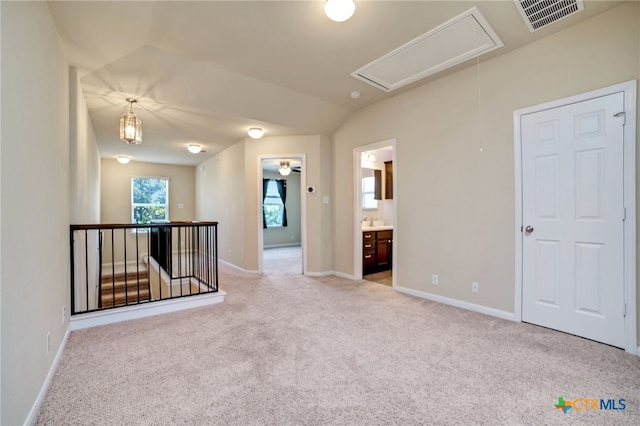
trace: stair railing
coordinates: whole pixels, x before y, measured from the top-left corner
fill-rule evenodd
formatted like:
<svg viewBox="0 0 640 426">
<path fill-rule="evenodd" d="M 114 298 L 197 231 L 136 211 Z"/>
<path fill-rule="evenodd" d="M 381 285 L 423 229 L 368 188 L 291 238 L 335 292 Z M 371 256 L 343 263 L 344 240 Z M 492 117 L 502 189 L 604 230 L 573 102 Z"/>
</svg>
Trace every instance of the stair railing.
<svg viewBox="0 0 640 426">
<path fill-rule="evenodd" d="M 71 308 L 72 315 L 147 303 L 179 297 L 185 297 L 218 291 L 217 222 L 164 222 L 148 224 L 95 224 L 70 226 Z"/>
</svg>

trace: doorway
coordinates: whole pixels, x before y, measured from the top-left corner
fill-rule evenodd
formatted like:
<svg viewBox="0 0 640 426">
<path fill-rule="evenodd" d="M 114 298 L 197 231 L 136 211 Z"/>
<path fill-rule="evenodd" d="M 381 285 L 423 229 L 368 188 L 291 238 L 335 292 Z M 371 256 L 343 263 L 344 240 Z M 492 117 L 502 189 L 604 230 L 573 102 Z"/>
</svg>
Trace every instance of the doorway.
<svg viewBox="0 0 640 426">
<path fill-rule="evenodd" d="M 636 352 L 635 249 L 635 129 L 628 116 L 635 116 L 635 99 L 631 103 L 629 97 L 635 94 L 635 82 L 630 86 L 621 85 L 519 111 L 514 114 L 516 131 L 516 177 L 520 210 L 517 217 L 517 269 L 520 276 L 516 289 L 516 316 L 521 320 L 576 335 Z"/>
<path fill-rule="evenodd" d="M 287 155 L 266 155 L 258 158 L 258 222 L 258 253 L 259 273 L 272 274 L 306 274 L 306 167 L 304 154 L 289 154 Z"/>
<path fill-rule="evenodd" d="M 397 261 L 397 238 L 398 234 L 397 223 L 397 173 L 396 140 L 393 139 L 355 148 L 353 160 L 354 174 L 354 279 L 365 279 L 387 285 L 395 286 L 397 274 L 393 272 Z"/>
</svg>

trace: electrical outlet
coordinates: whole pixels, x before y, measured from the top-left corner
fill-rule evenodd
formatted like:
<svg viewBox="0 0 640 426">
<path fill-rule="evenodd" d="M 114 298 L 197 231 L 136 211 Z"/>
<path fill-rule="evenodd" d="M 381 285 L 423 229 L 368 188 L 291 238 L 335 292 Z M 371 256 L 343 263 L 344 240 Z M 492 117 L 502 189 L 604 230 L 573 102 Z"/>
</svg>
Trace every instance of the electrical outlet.
<svg viewBox="0 0 640 426">
<path fill-rule="evenodd" d="M 432 276 L 432 284 L 435 285 L 439 285 L 439 279 L 438 275 L 434 274 Z"/>
<path fill-rule="evenodd" d="M 62 323 L 64 326 L 66 319 L 66 306 L 63 306 L 62 309 Z"/>
<path fill-rule="evenodd" d="M 479 293 L 479 282 L 473 281 L 472 284 L 472 292 L 477 293 Z"/>
<path fill-rule="evenodd" d="M 50 332 L 47 332 L 46 339 L 46 353 L 48 354 L 50 351 Z"/>
</svg>

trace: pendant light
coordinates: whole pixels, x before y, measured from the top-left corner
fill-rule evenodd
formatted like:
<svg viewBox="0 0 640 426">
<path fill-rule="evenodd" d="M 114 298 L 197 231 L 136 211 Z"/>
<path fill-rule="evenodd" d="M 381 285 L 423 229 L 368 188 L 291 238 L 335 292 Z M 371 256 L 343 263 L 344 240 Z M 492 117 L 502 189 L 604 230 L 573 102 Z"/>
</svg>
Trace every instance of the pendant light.
<svg viewBox="0 0 640 426">
<path fill-rule="evenodd" d="M 120 141 L 130 144 L 140 144 L 142 141 L 142 121 L 136 117 L 133 111 L 133 104 L 137 102 L 137 100 L 133 98 L 126 98 L 126 101 L 129 102 L 129 109 L 120 120 Z"/>
<path fill-rule="evenodd" d="M 280 174 L 283 176 L 287 176 L 291 173 L 290 162 L 288 161 L 280 161 L 280 168 L 278 169 Z"/>
</svg>

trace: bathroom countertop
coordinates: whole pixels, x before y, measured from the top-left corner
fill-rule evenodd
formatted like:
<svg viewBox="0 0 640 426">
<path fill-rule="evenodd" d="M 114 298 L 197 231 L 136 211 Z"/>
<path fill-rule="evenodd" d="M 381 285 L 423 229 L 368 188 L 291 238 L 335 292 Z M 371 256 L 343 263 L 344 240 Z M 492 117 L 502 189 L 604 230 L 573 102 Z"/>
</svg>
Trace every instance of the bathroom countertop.
<svg viewBox="0 0 640 426">
<path fill-rule="evenodd" d="M 374 231 L 393 230 L 393 226 L 389 225 L 383 225 L 379 226 L 363 226 L 362 229 L 363 232 Z"/>
</svg>

